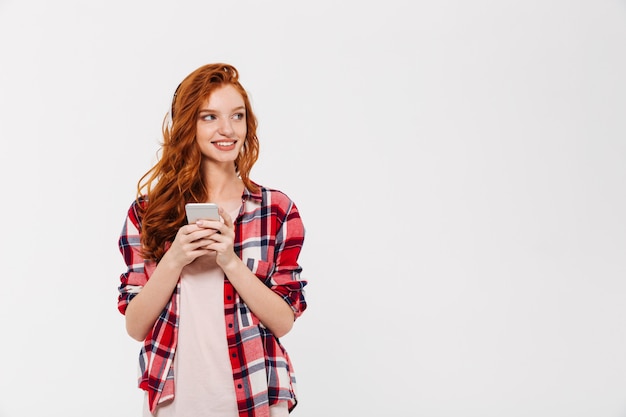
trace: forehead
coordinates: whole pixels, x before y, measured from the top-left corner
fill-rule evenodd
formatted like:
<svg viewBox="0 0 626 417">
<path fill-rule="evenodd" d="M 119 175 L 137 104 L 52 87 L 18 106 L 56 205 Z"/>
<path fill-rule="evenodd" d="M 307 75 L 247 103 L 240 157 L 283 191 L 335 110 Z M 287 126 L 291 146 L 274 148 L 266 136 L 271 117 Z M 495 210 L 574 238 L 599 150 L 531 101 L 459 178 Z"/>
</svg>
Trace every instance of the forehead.
<svg viewBox="0 0 626 417">
<path fill-rule="evenodd" d="M 245 106 L 244 98 L 236 88 L 229 84 L 220 86 L 212 91 L 208 97 L 206 98 L 201 106 L 201 109 L 209 108 L 210 109 L 224 109 L 229 110 L 238 107 Z"/>
</svg>

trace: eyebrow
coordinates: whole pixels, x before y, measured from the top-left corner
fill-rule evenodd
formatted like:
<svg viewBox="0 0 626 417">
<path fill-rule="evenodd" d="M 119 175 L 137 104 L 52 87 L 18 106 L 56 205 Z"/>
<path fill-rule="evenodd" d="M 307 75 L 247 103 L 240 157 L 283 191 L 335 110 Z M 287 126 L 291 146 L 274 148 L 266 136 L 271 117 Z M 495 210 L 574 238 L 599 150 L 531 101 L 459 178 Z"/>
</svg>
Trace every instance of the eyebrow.
<svg viewBox="0 0 626 417">
<path fill-rule="evenodd" d="M 200 108 L 199 113 L 220 113 L 216 110 L 212 109 L 208 108 L 210 109 L 201 109 Z M 245 106 L 240 106 L 231 110 L 231 112 L 242 111 L 240 110 L 245 110 Z"/>
</svg>

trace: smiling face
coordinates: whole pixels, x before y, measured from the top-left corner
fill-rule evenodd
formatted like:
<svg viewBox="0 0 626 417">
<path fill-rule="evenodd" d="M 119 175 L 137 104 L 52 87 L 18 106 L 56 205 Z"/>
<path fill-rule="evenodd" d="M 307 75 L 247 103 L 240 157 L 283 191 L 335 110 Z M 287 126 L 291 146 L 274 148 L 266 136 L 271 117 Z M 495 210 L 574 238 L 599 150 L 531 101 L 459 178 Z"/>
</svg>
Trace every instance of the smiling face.
<svg viewBox="0 0 626 417">
<path fill-rule="evenodd" d="M 227 84 L 213 91 L 207 101 L 199 108 L 196 131 L 196 139 L 205 162 L 222 163 L 234 163 L 244 143 L 247 131 L 245 102 L 240 93 L 231 85 Z"/>
</svg>

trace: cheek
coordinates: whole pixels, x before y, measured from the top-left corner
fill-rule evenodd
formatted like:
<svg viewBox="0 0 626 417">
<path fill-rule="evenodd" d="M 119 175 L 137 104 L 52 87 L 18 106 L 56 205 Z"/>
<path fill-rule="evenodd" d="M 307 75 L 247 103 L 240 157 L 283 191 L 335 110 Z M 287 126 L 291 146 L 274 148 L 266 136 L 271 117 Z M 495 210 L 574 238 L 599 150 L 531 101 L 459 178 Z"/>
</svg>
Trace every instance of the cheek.
<svg viewBox="0 0 626 417">
<path fill-rule="evenodd" d="M 236 127 L 236 131 L 239 137 L 244 138 L 246 137 L 247 131 L 247 126 L 244 124 L 240 125 L 237 125 Z"/>
<path fill-rule="evenodd" d="M 215 129 L 211 127 L 204 125 L 197 125 L 196 132 L 196 136 L 197 140 L 199 140 L 208 138 L 212 137 L 215 133 Z"/>
</svg>

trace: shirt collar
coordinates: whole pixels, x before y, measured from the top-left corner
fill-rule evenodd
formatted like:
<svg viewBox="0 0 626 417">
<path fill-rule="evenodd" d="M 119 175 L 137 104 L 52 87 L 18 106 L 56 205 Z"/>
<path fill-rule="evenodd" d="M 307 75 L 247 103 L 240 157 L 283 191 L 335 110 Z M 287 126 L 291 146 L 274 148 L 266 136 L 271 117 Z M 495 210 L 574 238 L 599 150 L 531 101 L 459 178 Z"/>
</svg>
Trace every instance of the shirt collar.
<svg viewBox="0 0 626 417">
<path fill-rule="evenodd" d="M 259 202 L 263 201 L 262 200 L 262 188 L 259 184 L 254 183 L 257 187 L 257 191 L 252 191 L 245 187 L 244 190 L 242 197 L 243 200 L 251 200 Z"/>
</svg>

